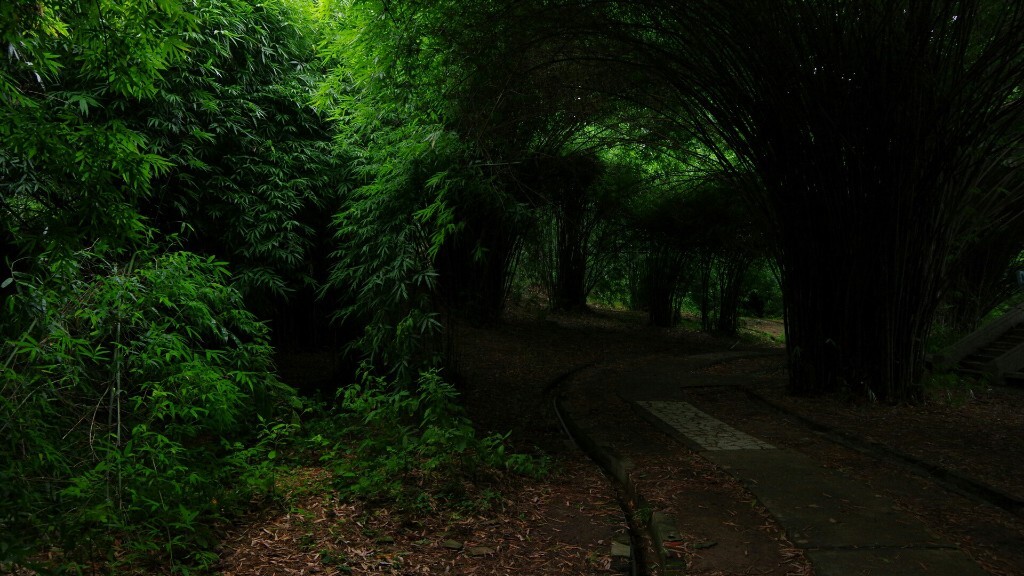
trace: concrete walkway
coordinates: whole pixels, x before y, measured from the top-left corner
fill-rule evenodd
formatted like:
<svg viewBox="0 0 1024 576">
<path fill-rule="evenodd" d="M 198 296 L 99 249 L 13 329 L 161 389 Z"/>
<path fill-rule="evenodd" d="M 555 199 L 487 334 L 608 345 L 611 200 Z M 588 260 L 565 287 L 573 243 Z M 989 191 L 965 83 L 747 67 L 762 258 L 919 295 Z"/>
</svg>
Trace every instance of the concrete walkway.
<svg viewBox="0 0 1024 576">
<path fill-rule="evenodd" d="M 681 434 L 684 441 L 691 441 L 700 450 L 716 451 L 723 450 L 748 450 L 775 449 L 771 445 L 731 427 L 699 410 L 687 402 L 677 401 L 651 401 L 637 400 L 637 404 Z"/>
<path fill-rule="evenodd" d="M 923 523 L 899 510 L 894 502 L 876 493 L 864 484 L 825 468 L 800 452 L 777 448 L 711 417 L 686 402 L 647 397 L 634 399 L 635 403 L 654 422 L 677 439 L 729 472 L 746 486 L 778 521 L 794 543 L 806 550 L 818 576 L 986 576 L 986 572 L 952 544 L 931 533 Z"/>
</svg>

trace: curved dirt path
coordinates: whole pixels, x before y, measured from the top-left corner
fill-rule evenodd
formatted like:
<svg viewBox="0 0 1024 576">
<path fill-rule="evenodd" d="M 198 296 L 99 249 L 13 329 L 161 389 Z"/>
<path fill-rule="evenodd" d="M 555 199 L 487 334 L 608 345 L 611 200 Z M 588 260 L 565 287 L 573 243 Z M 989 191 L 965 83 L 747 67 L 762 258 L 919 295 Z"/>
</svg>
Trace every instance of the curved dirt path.
<svg viewBox="0 0 1024 576">
<path fill-rule="evenodd" d="M 635 474 L 645 474 L 647 454 L 660 451 L 659 458 L 677 458 L 677 474 L 684 477 L 699 469 L 713 476 L 727 468 L 746 482 L 747 499 L 756 494 L 774 513 L 763 526 L 786 533 L 815 561 L 819 574 L 982 574 L 1011 575 L 1024 571 L 1024 529 L 1018 516 L 959 495 L 902 467 L 837 445 L 798 422 L 752 399 L 741 387 L 752 386 L 770 389 L 781 385 L 777 369 L 751 373 L 751 365 L 772 365 L 772 359 L 730 361 L 727 355 L 673 355 L 658 352 L 599 365 L 580 375 L 565 389 L 570 409 L 601 442 L 638 463 Z M 691 559 L 696 573 L 787 573 L 783 560 L 765 552 L 751 554 L 747 539 L 724 539 L 720 525 L 737 527 L 735 502 L 722 504 L 715 486 L 688 486 L 686 499 L 660 499 L 692 541 Z M 680 431 L 664 425 L 676 410 L 676 423 L 694 421 L 693 408 L 713 417 L 742 434 L 777 449 L 758 450 L 764 446 L 736 445 L 749 451 L 710 451 L 697 440 L 702 431 Z M 626 414 L 637 409 L 636 400 L 663 402 L 661 419 L 648 403 L 645 424 Z M 849 549 L 873 550 L 852 560 Z M 674 441 L 650 432 L 655 427 L 674 436 Z M 752 559 L 749 564 L 735 565 L 736 558 Z M 847 498 L 835 497 L 840 488 L 848 490 Z M 787 484 L 797 490 L 781 489 Z"/>
</svg>

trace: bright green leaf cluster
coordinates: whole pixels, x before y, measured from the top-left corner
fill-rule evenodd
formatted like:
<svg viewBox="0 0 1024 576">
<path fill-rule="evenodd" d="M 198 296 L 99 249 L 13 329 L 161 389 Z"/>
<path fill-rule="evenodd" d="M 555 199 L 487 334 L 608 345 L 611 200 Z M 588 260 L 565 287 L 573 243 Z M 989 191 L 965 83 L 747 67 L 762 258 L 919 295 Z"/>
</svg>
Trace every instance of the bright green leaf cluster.
<svg viewBox="0 0 1024 576">
<path fill-rule="evenodd" d="M 36 550 L 39 540 L 61 548 L 65 562 L 88 558 L 119 539 L 119 551 L 135 562 L 168 558 L 177 563 L 195 563 L 214 542 L 209 523 L 248 499 L 253 464 L 262 461 L 257 432 L 277 426 L 273 420 L 291 413 L 294 392 L 274 379 L 266 328 L 243 308 L 240 294 L 230 287 L 225 264 L 186 252 L 142 253 L 126 264 L 114 254 L 91 251 L 48 259 L 45 276 L 16 278 L 17 296 L 9 300 L 10 312 L 26 329 L 3 346 L 4 364 L 0 386 L 0 451 L 6 456 L 0 468 L 0 528 L 6 548 L 0 562 L 8 563 Z"/>
</svg>

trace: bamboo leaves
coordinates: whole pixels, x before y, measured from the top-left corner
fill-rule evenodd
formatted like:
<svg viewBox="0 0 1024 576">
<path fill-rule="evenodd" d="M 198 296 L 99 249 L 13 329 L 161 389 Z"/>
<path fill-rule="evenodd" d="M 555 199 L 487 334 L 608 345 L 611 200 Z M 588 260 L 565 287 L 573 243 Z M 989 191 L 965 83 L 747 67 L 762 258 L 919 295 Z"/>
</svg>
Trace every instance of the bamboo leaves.
<svg viewBox="0 0 1024 576">
<path fill-rule="evenodd" d="M 266 328 L 242 308 L 241 295 L 223 284 L 227 273 L 222 263 L 183 252 L 138 256 L 136 264 L 124 267 L 110 261 L 117 255 L 86 252 L 64 258 L 53 256 L 45 277 L 19 277 L 18 315 L 34 321 L 27 333 L 7 344 L 10 361 L 3 371 L 0 410 L 5 425 L 1 474 L 6 493 L 0 511 L 2 525 L 16 507 L 36 511 L 36 516 L 23 522 L 17 545 L 29 545 L 32 539 L 63 547 L 66 562 L 89 552 L 88 541 L 104 542 L 117 537 L 136 557 L 152 553 L 204 557 L 210 519 L 220 513 L 210 500 L 231 498 L 230 483 L 243 474 L 235 463 L 246 450 L 240 442 L 255 430 L 258 415 L 270 422 L 292 393 L 269 374 L 270 354 Z M 234 439 L 238 449 L 221 446 L 215 440 L 222 435 Z"/>
</svg>

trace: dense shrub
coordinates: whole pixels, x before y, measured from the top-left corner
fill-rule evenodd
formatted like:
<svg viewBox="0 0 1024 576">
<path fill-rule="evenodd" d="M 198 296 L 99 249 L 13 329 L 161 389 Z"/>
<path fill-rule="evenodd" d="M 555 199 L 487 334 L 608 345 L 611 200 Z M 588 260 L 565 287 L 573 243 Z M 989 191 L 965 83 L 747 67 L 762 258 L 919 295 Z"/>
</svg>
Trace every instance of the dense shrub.
<svg viewBox="0 0 1024 576">
<path fill-rule="evenodd" d="M 429 509 L 461 502 L 463 484 L 505 471 L 530 475 L 545 474 L 547 463 L 543 458 L 507 451 L 507 435 L 477 436 L 472 424 L 457 401 L 458 393 L 435 369 L 421 373 L 414 389 L 397 388 L 391 383 L 364 373 L 362 381 L 343 390 L 340 405 L 329 417 L 315 422 L 308 443 L 321 453 L 321 461 L 334 469 L 337 488 L 342 494 L 363 499 L 390 501 L 405 507 Z"/>
<path fill-rule="evenodd" d="M 267 329 L 242 307 L 241 296 L 230 286 L 225 264 L 184 252 L 138 255 L 128 263 L 96 249 L 44 262 L 45 276 L 13 278 L 18 293 L 8 299 L 7 333 L 22 333 L 4 344 L 0 388 L 0 565 L 20 562 L 38 552 L 41 545 L 58 549 L 66 566 L 104 554 L 114 561 L 160 560 L 180 569 L 213 561 L 211 523 L 249 499 L 254 490 L 267 488 L 273 440 L 289 427 L 280 418 L 297 405 L 293 392 L 272 376 Z"/>
</svg>

